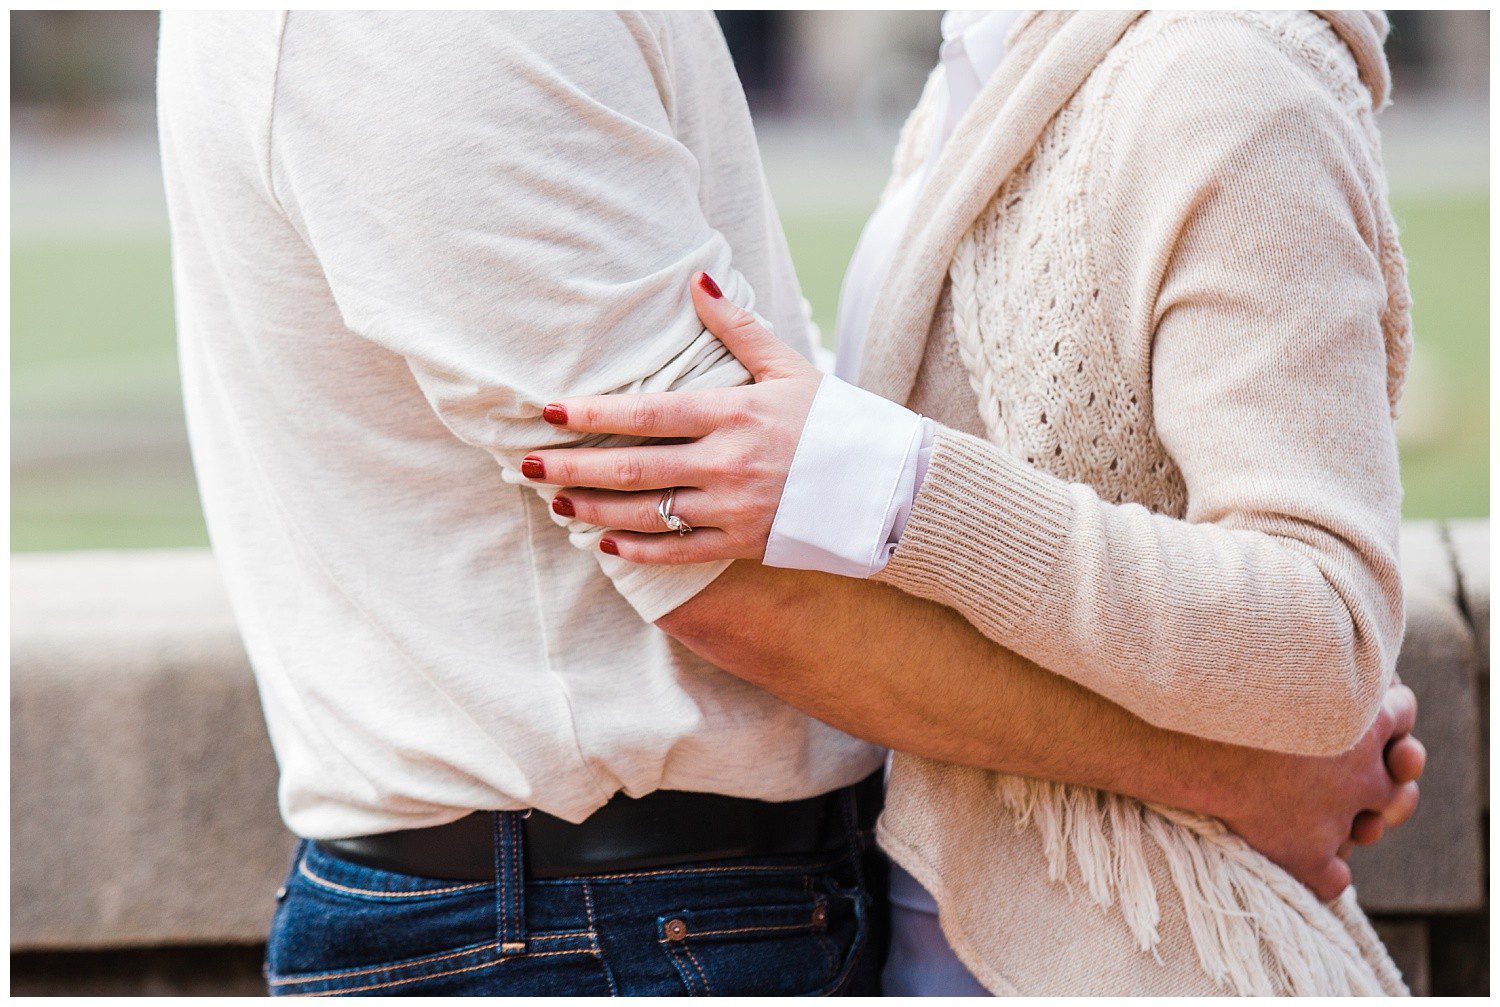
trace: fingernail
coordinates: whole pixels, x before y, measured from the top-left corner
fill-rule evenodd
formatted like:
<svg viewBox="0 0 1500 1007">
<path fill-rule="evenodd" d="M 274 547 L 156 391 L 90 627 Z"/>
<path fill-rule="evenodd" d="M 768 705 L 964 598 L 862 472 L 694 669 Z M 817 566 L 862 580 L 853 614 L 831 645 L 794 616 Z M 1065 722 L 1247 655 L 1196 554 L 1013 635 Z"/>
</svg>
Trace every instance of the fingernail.
<svg viewBox="0 0 1500 1007">
<path fill-rule="evenodd" d="M 698 281 L 700 288 L 711 297 L 715 299 L 720 299 L 723 295 L 721 290 L 711 276 L 705 272 L 701 272 Z"/>
<path fill-rule="evenodd" d="M 567 423 L 567 413 L 565 408 L 558 404 L 549 404 L 544 409 L 542 413 L 543 418 L 548 422 L 555 425 L 562 425 Z"/>
<path fill-rule="evenodd" d="M 560 495 L 554 497 L 552 504 L 552 509 L 556 514 L 567 517 L 571 517 L 575 516 L 575 509 L 571 500 L 564 496 Z"/>
<path fill-rule="evenodd" d="M 526 478 L 533 479 L 539 479 L 544 478 L 545 472 L 544 466 L 542 460 L 535 456 L 528 456 L 523 459 L 521 467 L 522 473 Z"/>
<path fill-rule="evenodd" d="M 614 540 L 606 537 L 600 540 L 599 546 L 602 552 L 615 556 L 619 556 L 618 547 Z"/>
</svg>

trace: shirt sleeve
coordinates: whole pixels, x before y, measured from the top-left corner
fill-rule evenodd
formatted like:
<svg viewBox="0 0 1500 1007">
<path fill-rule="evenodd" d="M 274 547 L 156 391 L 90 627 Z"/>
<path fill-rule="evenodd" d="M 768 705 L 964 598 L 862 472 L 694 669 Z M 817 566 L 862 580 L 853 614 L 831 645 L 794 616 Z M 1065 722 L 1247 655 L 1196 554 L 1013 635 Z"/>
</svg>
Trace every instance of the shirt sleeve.
<svg viewBox="0 0 1500 1007">
<path fill-rule="evenodd" d="M 495 457 L 505 482 L 532 486 L 518 471 L 523 456 L 542 447 L 623 442 L 562 432 L 540 419 L 542 406 L 563 396 L 718 387 L 745 383 L 750 377 L 727 350 L 700 326 L 687 289 L 694 270 L 710 271 L 733 301 L 754 308 L 755 294 L 733 265 L 727 241 L 706 219 L 700 201 L 700 164 L 674 133 L 674 80 L 652 17 L 633 14 L 455 14 L 420 22 L 422 45 L 388 43 L 407 34 L 400 15 L 324 16 L 292 13 L 287 24 L 273 113 L 269 170 L 274 194 L 320 260 L 348 329 L 404 358 L 427 400 L 455 436 Z M 599 529 L 554 517 L 577 547 L 590 553 L 642 618 L 651 622 L 696 594 L 728 564 L 670 567 L 637 566 L 598 551 Z M 534 487 L 547 500 L 554 488 Z"/>
<path fill-rule="evenodd" d="M 930 453 L 933 425 L 918 414 L 828 374 L 822 381 L 805 422 L 771 530 L 764 559 L 765 565 L 866 578 L 885 566 L 895 548 L 917 492 L 923 449 Z"/>
</svg>

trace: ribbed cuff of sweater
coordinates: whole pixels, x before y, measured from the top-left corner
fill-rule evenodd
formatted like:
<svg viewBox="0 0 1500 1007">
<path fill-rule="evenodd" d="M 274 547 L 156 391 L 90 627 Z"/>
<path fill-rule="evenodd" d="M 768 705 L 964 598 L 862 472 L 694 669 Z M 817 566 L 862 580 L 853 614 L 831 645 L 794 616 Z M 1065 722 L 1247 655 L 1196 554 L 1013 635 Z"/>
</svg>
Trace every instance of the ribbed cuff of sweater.
<svg viewBox="0 0 1500 1007">
<path fill-rule="evenodd" d="M 971 622 L 993 628 L 1018 625 L 1033 609 L 1060 554 L 1074 505 L 1066 483 L 1019 463 L 1005 451 L 981 439 L 940 426 L 935 438 L 930 463 L 899 543 L 888 564 L 872 578 L 894 585 L 907 593 L 948 604 L 966 615 Z"/>
</svg>

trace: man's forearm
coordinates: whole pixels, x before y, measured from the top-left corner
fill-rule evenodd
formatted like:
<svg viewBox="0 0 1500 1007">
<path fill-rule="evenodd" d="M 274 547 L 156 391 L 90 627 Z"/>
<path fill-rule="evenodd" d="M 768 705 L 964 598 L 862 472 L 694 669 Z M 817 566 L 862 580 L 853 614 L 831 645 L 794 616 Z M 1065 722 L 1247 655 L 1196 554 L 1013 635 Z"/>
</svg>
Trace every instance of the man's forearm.
<svg viewBox="0 0 1500 1007">
<path fill-rule="evenodd" d="M 660 627 L 712 663 L 762 687 L 835 727 L 894 749 L 939 760 L 1094 787 L 1211 814 L 1228 814 L 1226 803 L 1256 754 L 1249 750 L 1190 737 L 1154 727 L 1115 704 L 992 643 L 952 611 L 873 582 L 737 563 L 697 596 L 657 622 Z"/>
</svg>

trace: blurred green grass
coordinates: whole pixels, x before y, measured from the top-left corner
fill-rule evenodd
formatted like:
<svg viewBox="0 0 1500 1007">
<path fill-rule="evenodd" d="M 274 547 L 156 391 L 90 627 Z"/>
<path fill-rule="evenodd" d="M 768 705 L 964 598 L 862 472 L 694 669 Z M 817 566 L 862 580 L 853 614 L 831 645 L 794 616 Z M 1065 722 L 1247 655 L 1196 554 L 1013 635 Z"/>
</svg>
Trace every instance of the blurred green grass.
<svg viewBox="0 0 1500 1007">
<path fill-rule="evenodd" d="M 207 542 L 181 429 L 171 304 L 169 251 L 164 237 L 109 239 L 15 239 L 12 243 L 12 549 L 18 550 L 200 545 Z M 1419 373 L 1404 405 L 1412 435 L 1404 437 L 1402 456 L 1408 518 L 1489 515 L 1488 196 L 1481 194 L 1399 198 L 1396 213 L 1411 266 Z M 793 213 L 786 217 L 788 237 L 805 290 L 826 340 L 831 337 L 840 279 L 863 223 L 859 212 Z"/>
</svg>

